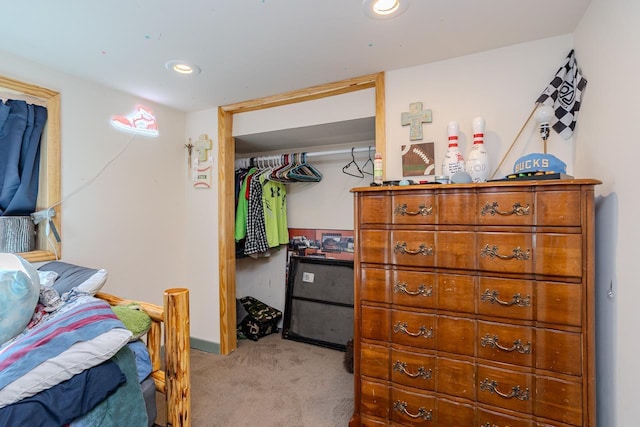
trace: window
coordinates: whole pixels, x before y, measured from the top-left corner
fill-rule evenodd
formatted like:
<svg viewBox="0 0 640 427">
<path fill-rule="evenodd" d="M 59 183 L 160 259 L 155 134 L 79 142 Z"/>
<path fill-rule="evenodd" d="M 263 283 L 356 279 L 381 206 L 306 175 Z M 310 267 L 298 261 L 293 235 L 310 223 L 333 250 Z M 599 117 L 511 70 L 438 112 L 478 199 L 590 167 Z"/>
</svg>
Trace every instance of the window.
<svg viewBox="0 0 640 427">
<path fill-rule="evenodd" d="M 12 97 L 15 93 L 15 98 L 27 100 L 37 98 L 39 104 L 46 106 L 48 113 L 48 117 L 41 143 L 40 175 L 37 205 L 37 210 L 44 210 L 59 202 L 61 193 L 60 186 L 60 93 L 51 90 L 0 76 L 0 91 L 4 91 L 2 97 Z M 30 262 L 39 262 L 53 260 L 61 257 L 61 245 L 53 238 L 47 239 L 44 223 L 39 223 L 37 228 L 36 251 L 19 254 Z M 56 208 L 56 214 L 53 221 L 58 233 L 62 236 L 60 210 Z"/>
</svg>

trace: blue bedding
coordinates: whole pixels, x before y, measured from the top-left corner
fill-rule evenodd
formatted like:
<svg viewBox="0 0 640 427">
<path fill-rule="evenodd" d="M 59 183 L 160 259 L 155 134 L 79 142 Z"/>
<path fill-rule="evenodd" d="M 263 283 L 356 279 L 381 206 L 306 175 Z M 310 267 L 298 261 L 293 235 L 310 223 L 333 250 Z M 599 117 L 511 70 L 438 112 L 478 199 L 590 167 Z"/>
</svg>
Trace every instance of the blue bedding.
<svg viewBox="0 0 640 427">
<path fill-rule="evenodd" d="M 124 326 L 116 316 L 106 302 L 95 299 L 85 303 L 77 305 L 55 317 L 34 327 L 25 335 L 0 347 L 0 389 L 6 386 L 47 360 L 61 354 L 74 344 L 78 342 L 90 340 L 114 328 L 124 328 Z"/>
<path fill-rule="evenodd" d="M 70 427 L 148 427 L 148 419 L 146 408 L 136 368 L 135 357 L 129 347 L 124 346 L 112 359 L 120 368 L 128 380 L 112 394 L 100 403 L 90 412 L 72 422 Z"/>
<path fill-rule="evenodd" d="M 90 411 L 127 380 L 125 375 L 115 362 L 108 361 L 84 371 L 57 385 L 25 399 L 0 409 L 0 426 L 9 427 L 19 427 L 23 426 L 38 427 L 59 427 L 67 424 L 76 418 Z"/>
</svg>

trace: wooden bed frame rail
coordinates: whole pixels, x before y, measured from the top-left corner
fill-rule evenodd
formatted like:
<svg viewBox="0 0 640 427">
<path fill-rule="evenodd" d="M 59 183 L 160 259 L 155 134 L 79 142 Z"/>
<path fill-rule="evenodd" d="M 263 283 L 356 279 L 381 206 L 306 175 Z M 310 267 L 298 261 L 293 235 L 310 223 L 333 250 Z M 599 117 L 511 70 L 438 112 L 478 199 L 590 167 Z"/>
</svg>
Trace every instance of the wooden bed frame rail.
<svg viewBox="0 0 640 427">
<path fill-rule="evenodd" d="M 151 327 L 146 337 L 146 344 L 151 358 L 152 368 L 151 376 L 155 383 L 157 391 L 165 394 L 167 413 L 167 427 L 189 427 L 191 423 L 190 378 L 190 334 L 189 291 L 185 288 L 172 288 L 164 291 L 164 307 L 149 303 L 129 300 L 105 293 L 99 293 L 95 296 L 106 301 L 111 305 L 119 305 L 133 303 L 138 304 L 151 318 L 152 322 Z M 163 369 L 162 348 L 164 344 L 164 369 Z M 164 329 L 164 338 L 162 334 Z"/>
</svg>

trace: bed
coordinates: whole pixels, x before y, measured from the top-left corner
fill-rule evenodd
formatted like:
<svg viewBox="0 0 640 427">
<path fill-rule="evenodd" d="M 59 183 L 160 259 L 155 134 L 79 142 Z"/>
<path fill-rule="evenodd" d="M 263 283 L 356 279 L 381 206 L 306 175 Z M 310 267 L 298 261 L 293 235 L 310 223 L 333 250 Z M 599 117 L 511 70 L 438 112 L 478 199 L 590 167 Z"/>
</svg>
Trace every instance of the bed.
<svg viewBox="0 0 640 427">
<path fill-rule="evenodd" d="M 64 302 L 56 301 L 56 308 L 47 312 L 42 304 L 42 287 L 40 291 L 40 300 L 28 324 L 21 333 L 0 345 L 0 425 L 25 425 L 42 426 L 57 425 L 76 427 L 88 427 L 124 425 L 141 427 L 154 424 L 156 418 L 155 397 L 156 391 L 165 396 L 167 426 L 177 427 L 190 426 L 190 385 L 189 290 L 182 287 L 164 290 L 163 306 L 139 301 L 133 301 L 100 291 L 107 277 L 104 270 L 86 269 L 59 262 L 39 267 L 39 275 L 47 274 L 42 269 L 66 269 L 65 279 L 74 278 L 73 287 L 64 293 Z M 113 306 L 131 306 L 142 312 L 151 320 L 143 336 L 136 338 L 115 313 Z M 146 359 L 144 366 L 149 366 L 142 377 L 139 359 Z"/>
</svg>

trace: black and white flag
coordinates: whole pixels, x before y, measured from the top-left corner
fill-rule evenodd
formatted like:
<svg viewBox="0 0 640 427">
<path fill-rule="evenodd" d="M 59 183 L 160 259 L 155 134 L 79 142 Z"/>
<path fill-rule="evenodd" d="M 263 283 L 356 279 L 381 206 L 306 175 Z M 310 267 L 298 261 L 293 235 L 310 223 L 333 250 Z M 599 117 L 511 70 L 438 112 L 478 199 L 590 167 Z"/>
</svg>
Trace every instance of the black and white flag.
<svg viewBox="0 0 640 427">
<path fill-rule="evenodd" d="M 565 139 L 571 137 L 576 125 L 577 114 L 580 108 L 582 92 L 586 86 L 587 80 L 582 76 L 575 57 L 574 50 L 571 50 L 565 61 L 564 65 L 558 70 L 554 78 L 545 89 L 536 102 L 538 104 L 544 104 L 553 107 L 556 121 L 552 126 L 555 131 Z"/>
</svg>

